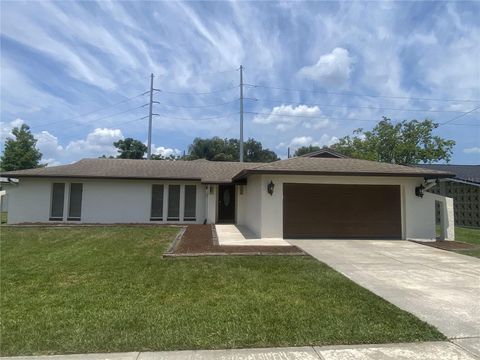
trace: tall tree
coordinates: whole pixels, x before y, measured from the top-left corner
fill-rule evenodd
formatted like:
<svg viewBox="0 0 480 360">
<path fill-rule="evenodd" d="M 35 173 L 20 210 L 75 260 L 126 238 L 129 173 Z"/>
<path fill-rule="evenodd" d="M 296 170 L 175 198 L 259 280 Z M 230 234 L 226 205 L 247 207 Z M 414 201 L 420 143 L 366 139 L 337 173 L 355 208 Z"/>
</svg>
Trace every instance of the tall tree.
<svg viewBox="0 0 480 360">
<path fill-rule="evenodd" d="M 270 162 L 280 160 L 276 154 L 276 153 L 268 149 L 264 149 L 261 143 L 251 138 L 249 138 L 244 144 L 244 157 L 245 161 L 250 162 Z M 239 151 L 235 154 L 239 155 Z"/>
<path fill-rule="evenodd" d="M 3 153 L 0 160 L 0 168 L 4 171 L 9 171 L 35 168 L 45 166 L 39 163 L 42 157 L 41 152 L 36 147 L 37 141 L 32 134 L 28 125 L 23 124 L 19 127 L 15 127 L 12 131 L 13 139 L 9 137 L 6 139 Z"/>
<path fill-rule="evenodd" d="M 193 142 L 189 147 L 189 154 L 187 158 L 191 160 L 204 158 L 205 159 L 213 161 L 239 161 L 239 139 L 223 139 L 219 137 L 214 137 L 209 139 L 195 138 Z M 244 144 L 244 162 L 269 162 L 278 160 L 277 155 L 272 151 L 268 149 L 264 149 L 261 143 L 253 139 L 248 139 Z"/>
<path fill-rule="evenodd" d="M 112 144 L 117 148 L 118 152 L 117 158 L 126 159 L 142 159 L 147 151 L 147 146 L 140 141 L 132 138 L 125 138 L 124 140 L 120 140 Z"/>
<path fill-rule="evenodd" d="M 303 146 L 299 148 L 295 151 L 294 156 L 300 156 L 311 153 L 317 151 L 321 150 L 322 149 L 318 146 L 310 145 L 308 146 Z"/>
<path fill-rule="evenodd" d="M 404 121 L 395 124 L 388 118 L 384 117 L 371 131 L 365 131 L 361 128 L 354 131 L 352 136 L 346 136 L 342 138 L 335 144 L 331 146 L 331 148 L 345 155 L 356 158 L 399 164 L 410 164 L 429 163 L 441 161 L 449 162 L 456 141 L 448 140 L 433 134 L 433 130 L 437 128 L 438 124 L 428 119 L 421 121 L 416 120 Z"/>
</svg>

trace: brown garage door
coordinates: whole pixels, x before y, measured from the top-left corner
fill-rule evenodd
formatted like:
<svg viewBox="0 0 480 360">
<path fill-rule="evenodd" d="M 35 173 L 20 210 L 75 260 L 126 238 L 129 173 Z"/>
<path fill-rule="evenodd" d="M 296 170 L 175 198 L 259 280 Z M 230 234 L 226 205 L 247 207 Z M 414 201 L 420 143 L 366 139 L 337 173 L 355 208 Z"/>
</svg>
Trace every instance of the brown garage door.
<svg viewBox="0 0 480 360">
<path fill-rule="evenodd" d="M 285 238 L 401 238 L 401 218 L 400 187 L 395 185 L 350 185 L 316 184 L 284 184 L 283 191 L 283 229 Z"/>
</svg>

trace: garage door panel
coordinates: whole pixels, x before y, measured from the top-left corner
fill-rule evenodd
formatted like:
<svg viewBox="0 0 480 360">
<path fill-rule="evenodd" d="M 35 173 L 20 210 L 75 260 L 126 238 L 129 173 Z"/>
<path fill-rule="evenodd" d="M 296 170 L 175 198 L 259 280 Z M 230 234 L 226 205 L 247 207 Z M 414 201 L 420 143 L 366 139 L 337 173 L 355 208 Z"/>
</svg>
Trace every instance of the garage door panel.
<svg viewBox="0 0 480 360">
<path fill-rule="evenodd" d="M 400 187 L 395 185 L 348 185 L 326 184 L 284 184 L 284 237 L 291 238 L 401 238 L 401 220 Z"/>
</svg>

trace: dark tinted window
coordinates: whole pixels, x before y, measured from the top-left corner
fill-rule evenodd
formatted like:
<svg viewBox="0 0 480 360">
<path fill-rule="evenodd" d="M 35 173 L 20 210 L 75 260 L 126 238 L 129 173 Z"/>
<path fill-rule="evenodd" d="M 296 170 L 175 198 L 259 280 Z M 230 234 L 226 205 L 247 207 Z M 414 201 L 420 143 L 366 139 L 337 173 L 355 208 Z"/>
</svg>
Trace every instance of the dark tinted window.
<svg viewBox="0 0 480 360">
<path fill-rule="evenodd" d="M 184 218 L 186 220 L 190 220 L 194 221 L 196 216 L 196 186 L 194 185 L 186 185 L 185 188 L 185 197 Z"/>
<path fill-rule="evenodd" d="M 80 220 L 81 216 L 82 198 L 83 188 L 83 184 L 79 183 L 71 183 L 70 186 L 70 192 L 69 209 L 68 220 Z"/>
<path fill-rule="evenodd" d="M 163 216 L 163 203 L 164 189 L 164 185 L 152 185 L 152 189 L 151 210 L 151 219 L 154 220 L 162 220 Z"/>
<path fill-rule="evenodd" d="M 52 187 L 51 210 L 50 216 L 50 220 L 63 220 L 64 201 L 65 185 L 64 183 L 54 183 Z"/>
<path fill-rule="evenodd" d="M 169 185 L 168 206 L 168 215 L 167 220 L 179 220 L 180 194 L 180 185 Z"/>
</svg>

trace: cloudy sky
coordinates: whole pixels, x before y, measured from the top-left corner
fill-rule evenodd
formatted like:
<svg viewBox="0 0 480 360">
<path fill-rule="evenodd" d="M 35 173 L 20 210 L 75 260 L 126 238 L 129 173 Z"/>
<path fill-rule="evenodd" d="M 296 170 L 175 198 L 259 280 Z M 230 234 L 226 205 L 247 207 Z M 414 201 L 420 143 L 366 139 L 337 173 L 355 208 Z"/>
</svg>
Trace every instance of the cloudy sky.
<svg viewBox="0 0 480 360">
<path fill-rule="evenodd" d="M 239 64 L 245 65 L 245 138 L 253 137 L 285 158 L 288 146 L 293 149 L 303 145 L 328 145 L 357 128 L 371 128 L 383 115 L 396 120 L 430 118 L 441 124 L 436 134 L 457 141 L 452 162 L 468 164 L 480 163 L 480 111 L 467 112 L 480 107 L 480 2 L 474 2 L 186 2 L 69 2 L 37 2 L 1 1 L 1 143 L 12 128 L 24 122 L 30 125 L 38 140 L 38 146 L 49 164 L 68 163 L 81 158 L 115 153 L 111 143 L 127 136 L 147 141 L 147 96 L 150 72 L 155 74 L 155 111 L 153 139 L 156 154 L 182 153 L 195 137 L 239 137 Z"/>
</svg>

